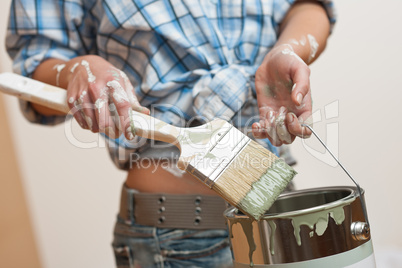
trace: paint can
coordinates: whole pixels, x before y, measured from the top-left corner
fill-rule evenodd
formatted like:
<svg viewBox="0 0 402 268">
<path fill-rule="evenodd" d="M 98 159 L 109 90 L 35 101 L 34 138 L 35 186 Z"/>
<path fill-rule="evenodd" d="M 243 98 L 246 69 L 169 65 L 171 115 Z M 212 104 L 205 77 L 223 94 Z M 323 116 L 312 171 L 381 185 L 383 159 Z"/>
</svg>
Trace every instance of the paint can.
<svg viewBox="0 0 402 268">
<path fill-rule="evenodd" d="M 332 267 L 367 268 L 376 267 L 367 216 L 365 210 L 364 191 L 360 188 L 349 186 L 341 186 L 339 187 L 326 187 L 295 191 L 282 194 L 272 206 L 259 221 L 251 219 L 234 208 L 229 208 L 224 213 L 229 227 L 231 244 L 235 268 L 255 266 L 253 267 L 286 268 L 328 268 Z"/>
</svg>

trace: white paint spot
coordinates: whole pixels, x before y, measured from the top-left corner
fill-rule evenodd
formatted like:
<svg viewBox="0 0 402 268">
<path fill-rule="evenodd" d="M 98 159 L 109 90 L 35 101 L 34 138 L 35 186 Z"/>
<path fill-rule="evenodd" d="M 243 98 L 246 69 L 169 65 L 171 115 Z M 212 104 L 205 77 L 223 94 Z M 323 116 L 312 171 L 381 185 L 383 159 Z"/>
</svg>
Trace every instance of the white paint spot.
<svg viewBox="0 0 402 268">
<path fill-rule="evenodd" d="M 291 39 L 290 38 L 289 43 L 296 45 L 299 45 L 299 42 L 295 39 Z"/>
<path fill-rule="evenodd" d="M 283 50 L 282 49 L 282 54 L 287 55 L 289 55 L 295 57 L 300 61 L 304 63 L 304 61 L 292 50 L 288 48 L 287 48 Z"/>
<path fill-rule="evenodd" d="M 57 64 L 52 68 L 57 70 L 56 79 L 56 85 L 59 86 L 59 82 L 60 76 L 61 71 L 65 68 L 66 64 Z"/>
<path fill-rule="evenodd" d="M 128 102 L 129 100 L 126 92 L 122 86 L 121 87 L 120 83 L 115 80 L 114 80 L 107 82 L 107 86 L 108 86 L 114 89 L 113 96 L 113 97 L 116 101 L 120 103 L 126 101 Z"/>
<path fill-rule="evenodd" d="M 110 103 L 109 106 L 109 110 L 111 113 L 115 113 L 116 111 L 116 107 L 114 103 Z"/>
<path fill-rule="evenodd" d="M 80 96 L 79 98 L 79 102 L 82 103 L 83 103 L 83 100 L 85 96 L 87 93 L 86 91 L 83 91 Z"/>
<path fill-rule="evenodd" d="M 268 119 L 269 123 L 272 124 L 273 124 L 275 119 L 274 113 L 275 112 L 271 110 L 270 112 L 269 110 Z"/>
<path fill-rule="evenodd" d="M 127 135 L 129 140 L 133 140 L 134 139 L 134 135 L 132 129 L 131 131 L 131 126 L 129 126 L 126 130 Z"/>
<path fill-rule="evenodd" d="M 79 66 L 79 63 L 75 63 L 71 69 L 70 70 L 71 73 L 74 73 L 75 69 Z"/>
<path fill-rule="evenodd" d="M 291 143 L 291 136 L 287 129 L 287 128 L 285 124 L 286 112 L 287 112 L 286 108 L 282 106 L 279 110 L 279 114 L 276 120 L 276 131 L 278 136 L 280 140 L 287 143 Z"/>
<path fill-rule="evenodd" d="M 311 62 L 314 58 L 315 57 L 318 50 L 319 45 L 318 44 L 315 38 L 315 37 L 310 34 L 307 35 L 310 45 L 310 53 L 309 60 L 307 61 Z"/>
<path fill-rule="evenodd" d="M 73 97 L 70 97 L 68 102 L 71 104 L 73 104 L 75 101 Z"/>
<path fill-rule="evenodd" d="M 105 99 L 100 98 L 96 100 L 95 105 L 98 110 L 98 112 L 99 114 L 102 108 L 105 104 L 106 102 L 107 104 L 107 100 Z"/>
<path fill-rule="evenodd" d="M 295 89 L 296 85 L 296 83 L 294 83 L 292 87 L 292 91 Z"/>
<path fill-rule="evenodd" d="M 84 66 L 87 72 L 88 76 L 88 82 L 92 83 L 93 82 L 97 79 L 96 78 L 93 74 L 90 68 L 89 64 L 86 60 L 82 60 L 81 65 Z"/>
</svg>

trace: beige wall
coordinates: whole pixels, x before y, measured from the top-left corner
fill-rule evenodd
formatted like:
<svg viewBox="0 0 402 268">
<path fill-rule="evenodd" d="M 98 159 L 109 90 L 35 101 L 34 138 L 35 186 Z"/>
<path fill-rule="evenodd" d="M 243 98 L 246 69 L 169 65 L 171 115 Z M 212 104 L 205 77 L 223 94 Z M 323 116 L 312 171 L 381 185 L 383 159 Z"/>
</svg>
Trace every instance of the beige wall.
<svg viewBox="0 0 402 268">
<path fill-rule="evenodd" d="M 330 145 L 335 147 L 340 159 L 365 189 L 375 248 L 376 252 L 389 247 L 402 249 L 402 236 L 399 231 L 399 224 L 402 220 L 399 207 L 402 202 L 400 173 L 399 169 L 402 149 L 402 141 L 399 137 L 402 129 L 399 111 L 402 104 L 402 92 L 400 84 L 402 38 L 399 29 L 402 24 L 402 18 L 399 13 L 402 8 L 402 2 L 394 0 L 381 1 L 381 6 L 375 0 L 337 1 L 339 20 L 326 52 L 312 67 L 312 88 L 314 99 L 314 109 L 323 111 L 327 106 L 327 114 L 322 113 L 322 121 L 315 124 L 316 131 L 325 138 L 328 129 Z M 41 259 L 44 267 L 113 267 L 112 252 L 110 248 L 114 218 L 118 204 L 119 189 L 125 174 L 116 170 L 108 158 L 107 153 L 103 148 L 80 149 L 68 142 L 63 126 L 52 128 L 35 126 L 27 123 L 18 112 L 16 100 L 7 97 L 7 106 L 27 198 Z M 313 138 L 304 145 L 298 140 L 292 148 L 299 162 L 297 169 L 299 174 L 295 180 L 298 187 L 305 188 L 332 185 L 348 185 L 352 184 L 339 167 L 335 168 L 323 162 L 313 151 L 324 152 Z M 97 141 L 97 135 L 81 131 L 74 124 L 74 132 L 85 141 Z M 4 11 L 5 1 L 0 4 Z M 336 117 L 329 118 L 332 112 Z M 339 108 L 337 116 L 335 107 Z"/>
<path fill-rule="evenodd" d="M 37 268 L 41 267 L 40 261 L 34 234 L 31 223 L 31 216 L 28 210 L 27 201 L 25 195 L 25 190 L 21 179 L 19 161 L 15 151 L 12 134 L 6 112 L 3 95 L 0 95 L 0 124 L 1 128 L 0 135 L 0 183 L 1 181 L 0 190 L 0 267 L 18 268 L 23 267 Z M 0 70 L 6 70 L 9 66 L 9 61 L 2 49 L 0 52 Z M 4 25 L 7 14 L 6 8 L 0 8 L 0 25 Z M 0 27 L 0 36 L 4 35 L 4 27 Z M 8 5 L 8 0 L 3 5 Z"/>
<path fill-rule="evenodd" d="M 80 149 L 69 143 L 65 136 L 63 125 L 52 128 L 29 124 L 21 115 L 15 98 L 4 96 L 13 138 L 12 142 L 0 135 L 2 162 L 0 166 L 0 201 L 4 206 L 0 205 L 0 267 L 25 267 L 29 268 L 39 267 L 39 261 L 28 250 L 33 244 L 32 230 L 30 238 L 28 226 L 21 225 L 17 220 L 28 219 L 26 205 L 24 210 L 24 197 L 22 191 L 24 188 L 42 267 L 52 268 L 91 267 L 114 267 L 114 259 L 111 247 L 113 227 L 118 205 L 120 187 L 124 178 L 124 172 L 119 172 L 110 161 L 106 150 L 102 148 L 88 149 Z M 9 1 L 1 0 L 0 5 L 0 40 L 4 40 Z M 98 136 L 81 130 L 74 124 L 74 133 L 80 141 L 89 142 L 98 140 Z M 14 145 L 20 170 L 11 165 L 12 158 L 6 160 L 3 153 Z M 10 62 L 2 46 L 0 52 L 0 71 L 10 71 Z M 18 178 L 18 172 L 22 175 L 23 189 Z M 2 176 L 13 172 L 17 175 L 13 177 Z M 4 263 L 14 259 L 13 265 Z M 5 122 L 0 117 L 3 130 Z M 27 227 L 16 233 L 21 226 Z M 10 146 L 3 148 L 3 142 Z M 10 215 L 11 211 L 18 214 Z M 15 190 L 12 194 L 9 189 Z M 5 106 L 0 103 L 2 109 Z"/>
<path fill-rule="evenodd" d="M 21 267 L 30 267 L 35 268 L 40 266 L 39 258 L 32 228 L 31 221 L 26 202 L 26 198 L 22 184 L 18 163 L 12 141 L 12 137 L 4 107 L 2 95 L 0 95 L 0 124 L 2 127 L 2 131 L 0 131 L 0 179 L 1 183 L 0 192 L 0 267 L 18 268 Z"/>
</svg>

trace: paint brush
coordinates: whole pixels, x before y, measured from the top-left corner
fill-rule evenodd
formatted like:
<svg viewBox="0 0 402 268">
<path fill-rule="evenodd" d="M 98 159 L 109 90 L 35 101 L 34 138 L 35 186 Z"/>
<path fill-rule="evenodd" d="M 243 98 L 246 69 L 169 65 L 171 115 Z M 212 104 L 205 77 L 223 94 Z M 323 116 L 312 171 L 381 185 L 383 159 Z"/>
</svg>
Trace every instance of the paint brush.
<svg viewBox="0 0 402 268">
<path fill-rule="evenodd" d="M 224 199 L 244 213 L 257 220 L 268 210 L 296 173 L 293 169 L 282 160 L 224 120 L 216 119 L 200 126 L 189 128 L 176 127 L 150 116 L 133 111 L 131 115 L 131 125 L 136 135 L 146 138 L 162 141 L 176 145 L 180 150 L 180 157 L 177 163 L 178 167 L 192 175 L 219 194 Z M 65 113 L 70 113 L 66 98 L 66 90 L 56 87 L 12 73 L 1 73 L 0 78 L 0 91 Z"/>
</svg>

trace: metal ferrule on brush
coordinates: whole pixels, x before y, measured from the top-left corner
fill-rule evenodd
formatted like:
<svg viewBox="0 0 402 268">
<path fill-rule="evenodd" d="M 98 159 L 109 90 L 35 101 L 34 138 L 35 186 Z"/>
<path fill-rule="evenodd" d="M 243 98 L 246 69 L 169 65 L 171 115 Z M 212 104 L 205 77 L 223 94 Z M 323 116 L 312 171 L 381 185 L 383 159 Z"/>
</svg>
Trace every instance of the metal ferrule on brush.
<svg viewBox="0 0 402 268">
<path fill-rule="evenodd" d="M 232 163 L 233 161 L 249 143 L 252 140 L 230 124 L 228 123 L 222 131 L 218 132 L 212 140 L 216 140 L 204 155 L 198 158 L 194 158 L 187 167 L 187 171 L 211 188 L 225 171 Z"/>
</svg>

